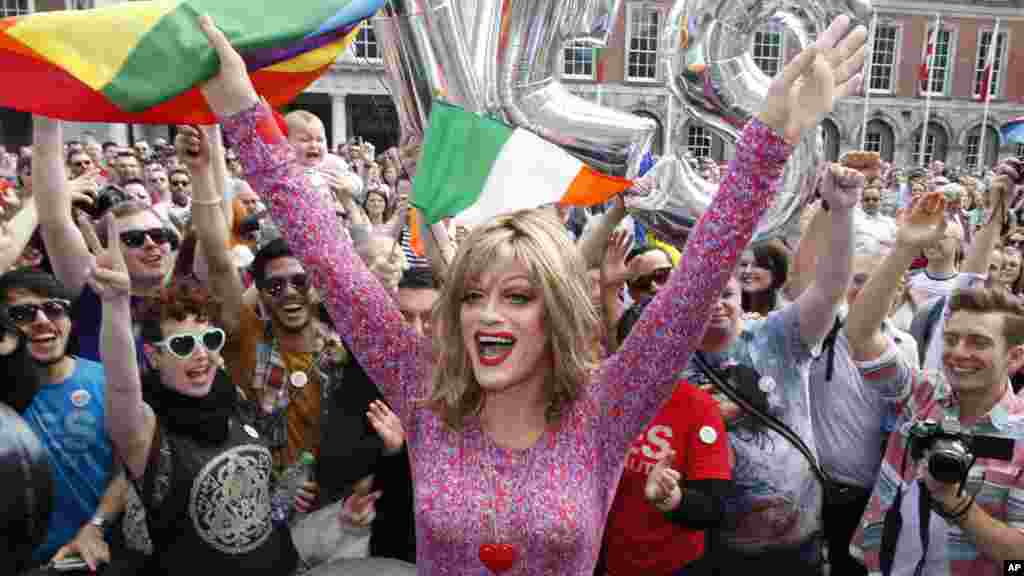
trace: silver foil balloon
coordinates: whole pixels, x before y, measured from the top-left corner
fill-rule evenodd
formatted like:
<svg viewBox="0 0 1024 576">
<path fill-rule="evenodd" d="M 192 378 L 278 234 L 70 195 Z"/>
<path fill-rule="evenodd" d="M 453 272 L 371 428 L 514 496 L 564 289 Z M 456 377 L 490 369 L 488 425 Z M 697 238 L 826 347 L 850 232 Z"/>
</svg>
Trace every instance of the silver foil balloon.
<svg viewBox="0 0 1024 576">
<path fill-rule="evenodd" d="M 824 32 L 835 17 L 845 13 L 855 22 L 867 23 L 873 10 L 867 0 L 770 0 L 748 1 L 676 0 L 669 14 L 667 28 L 663 37 L 661 66 L 670 91 L 688 114 L 728 142 L 736 142 L 743 126 L 760 107 L 771 81 L 754 62 L 750 49 L 756 31 L 766 25 L 782 31 L 801 50 L 813 44 L 820 33 Z M 816 166 L 823 158 L 820 140 L 811 136 L 803 139 L 787 163 L 776 200 L 762 219 L 753 240 L 761 241 L 790 235 L 795 227 L 799 210 L 816 184 Z M 650 225 L 657 235 L 675 236 L 679 230 L 659 226 L 659 220 L 682 221 L 693 214 L 677 213 L 671 218 L 656 215 L 658 211 L 677 210 L 695 200 L 702 207 L 708 206 L 717 187 L 709 187 L 696 171 L 681 170 L 672 180 L 669 189 L 629 199 L 627 203 L 635 217 Z"/>
<path fill-rule="evenodd" d="M 389 0 L 382 14 L 373 19 L 375 36 L 381 49 L 386 76 L 390 85 L 390 91 L 396 106 L 403 143 L 413 140 L 421 140 L 428 122 L 430 105 L 436 86 L 442 76 L 430 39 L 425 14 L 415 11 L 416 7 L 405 4 L 397 7 Z"/>
<path fill-rule="evenodd" d="M 635 175 L 643 156 L 649 148 L 656 129 L 652 120 L 599 105 L 571 94 L 558 80 L 557 70 L 563 46 L 579 34 L 578 29 L 590 3 L 601 1 L 569 2 L 561 0 L 517 0 L 506 5 L 502 25 L 502 39 L 498 48 L 498 91 L 507 119 L 511 124 L 528 129 L 561 146 L 594 167 L 606 173 L 629 176 Z"/>
<path fill-rule="evenodd" d="M 386 70 L 395 87 L 394 96 L 399 103 L 401 122 L 411 123 L 416 119 L 425 126 L 432 98 L 440 96 L 473 112 L 482 113 L 532 131 L 568 150 L 604 173 L 634 176 L 657 128 L 652 120 L 598 105 L 573 95 L 557 80 L 562 48 L 567 41 L 579 39 L 595 46 L 605 43 L 621 8 L 622 0 L 442 0 L 388 0 L 387 22 L 378 26 L 389 37 L 384 40 Z M 388 57 L 387 51 L 398 51 L 397 56 Z"/>
</svg>

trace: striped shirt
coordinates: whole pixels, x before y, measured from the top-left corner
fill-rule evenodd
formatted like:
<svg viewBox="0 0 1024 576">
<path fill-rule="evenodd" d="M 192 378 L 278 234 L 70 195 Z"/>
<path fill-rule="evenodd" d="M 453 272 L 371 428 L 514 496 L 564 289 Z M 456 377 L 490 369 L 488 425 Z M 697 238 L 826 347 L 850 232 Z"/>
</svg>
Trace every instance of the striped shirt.
<svg viewBox="0 0 1024 576">
<path fill-rule="evenodd" d="M 892 435 L 869 503 L 850 547 L 851 555 L 862 560 L 871 575 L 880 574 L 880 556 L 884 519 L 894 500 L 899 487 L 903 487 L 902 520 L 892 572 L 893 576 L 912 574 L 923 552 L 919 532 L 918 494 L 923 482 L 916 466 L 907 459 L 906 468 L 902 468 L 907 442 L 909 423 L 929 419 L 940 422 L 947 418 L 959 418 L 959 412 L 954 393 L 943 375 L 932 371 L 924 372 L 910 367 L 890 341 L 889 350 L 879 359 L 859 366 L 866 383 L 875 386 L 885 399 L 895 403 L 899 414 L 899 426 Z M 962 422 L 963 426 L 976 434 L 1009 437 L 1017 440 L 1013 458 L 1010 462 L 979 458 L 969 472 L 967 492 L 976 495 L 976 504 L 992 518 L 1024 532 L 1024 398 L 1017 397 L 1008 385 L 1005 395 L 985 416 L 974 422 Z M 929 521 L 930 541 L 923 573 L 932 576 L 968 576 L 1003 575 L 1003 564 L 983 556 L 975 545 L 973 536 L 933 513 Z"/>
</svg>

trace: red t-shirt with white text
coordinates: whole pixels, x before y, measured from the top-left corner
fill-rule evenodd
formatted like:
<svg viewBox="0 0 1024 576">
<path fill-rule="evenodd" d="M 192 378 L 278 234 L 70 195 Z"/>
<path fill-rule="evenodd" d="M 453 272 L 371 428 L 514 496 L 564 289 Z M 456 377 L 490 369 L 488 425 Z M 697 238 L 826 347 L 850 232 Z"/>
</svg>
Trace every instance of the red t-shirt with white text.
<svg viewBox="0 0 1024 576">
<path fill-rule="evenodd" d="M 672 396 L 643 433 L 633 441 L 610 513 L 606 529 L 607 569 L 612 576 L 645 575 L 669 575 L 704 555 L 704 531 L 688 529 L 670 522 L 660 510 L 646 500 L 644 493 L 648 472 L 672 449 L 677 453 L 672 468 L 680 472 L 685 487 L 685 480 L 727 480 L 731 478 L 727 435 L 718 404 L 710 395 L 681 379 Z"/>
</svg>

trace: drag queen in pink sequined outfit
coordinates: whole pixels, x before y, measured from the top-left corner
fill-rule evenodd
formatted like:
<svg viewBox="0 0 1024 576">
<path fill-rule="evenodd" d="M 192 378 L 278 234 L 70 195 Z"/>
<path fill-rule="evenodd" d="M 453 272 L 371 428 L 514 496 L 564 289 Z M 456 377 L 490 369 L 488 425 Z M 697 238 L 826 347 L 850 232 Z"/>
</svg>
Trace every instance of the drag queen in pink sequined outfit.
<svg viewBox="0 0 1024 576">
<path fill-rule="evenodd" d="M 477 230 L 460 248 L 436 313 L 435 343 L 416 337 L 389 296 L 361 262 L 329 204 L 313 193 L 293 152 L 245 75 L 243 61 L 211 22 L 201 21 L 221 60 L 221 71 L 202 90 L 244 163 L 247 181 L 262 197 L 295 254 L 301 258 L 324 300 L 341 336 L 399 416 L 407 432 L 414 478 L 418 573 L 486 575 L 481 548 L 492 544 L 513 550 L 508 574 L 591 576 L 598 556 L 602 531 L 631 440 L 646 426 L 673 392 L 677 378 L 700 339 L 710 310 L 769 203 L 793 145 L 833 107 L 833 101 L 859 87 L 865 32 L 861 27 L 847 36 L 849 20 L 839 20 L 775 79 L 762 111 L 747 124 L 714 201 L 691 234 L 678 270 L 635 326 L 617 354 L 590 368 L 585 350 L 598 324 L 588 298 L 585 267 L 553 220 L 534 211 L 501 217 Z M 483 249 L 492 263 L 476 270 Z M 456 381 L 442 381 L 437 374 L 462 374 Z"/>
</svg>

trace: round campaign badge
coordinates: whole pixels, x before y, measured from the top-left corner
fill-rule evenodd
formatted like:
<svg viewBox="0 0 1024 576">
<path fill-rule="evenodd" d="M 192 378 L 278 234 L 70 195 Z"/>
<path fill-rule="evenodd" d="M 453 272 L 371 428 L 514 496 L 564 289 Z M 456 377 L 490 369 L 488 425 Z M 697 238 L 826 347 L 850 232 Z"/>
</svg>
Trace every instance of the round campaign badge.
<svg viewBox="0 0 1024 576">
<path fill-rule="evenodd" d="M 718 435 L 714 428 L 710 426 L 702 426 L 699 431 L 699 437 L 702 442 L 709 445 L 714 443 L 717 439 Z"/>
<path fill-rule="evenodd" d="M 290 375 L 289 380 L 291 386 L 301 389 L 308 383 L 308 377 L 306 373 L 301 371 L 297 371 L 299 372 L 294 372 Z"/>
<path fill-rule="evenodd" d="M 259 435 L 257 431 L 250 425 L 247 424 L 243 426 L 243 429 L 248 435 L 254 439 L 258 439 Z"/>
<path fill-rule="evenodd" d="M 82 408 L 86 406 L 91 399 L 91 394 L 87 390 L 79 389 L 71 393 L 70 398 L 72 405 L 78 408 Z"/>
</svg>

